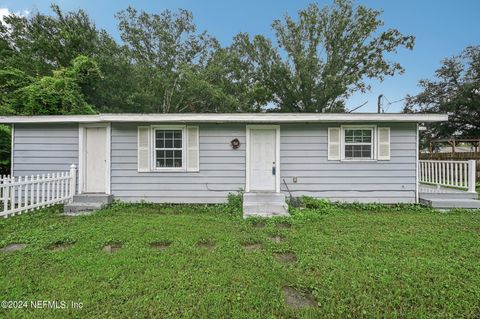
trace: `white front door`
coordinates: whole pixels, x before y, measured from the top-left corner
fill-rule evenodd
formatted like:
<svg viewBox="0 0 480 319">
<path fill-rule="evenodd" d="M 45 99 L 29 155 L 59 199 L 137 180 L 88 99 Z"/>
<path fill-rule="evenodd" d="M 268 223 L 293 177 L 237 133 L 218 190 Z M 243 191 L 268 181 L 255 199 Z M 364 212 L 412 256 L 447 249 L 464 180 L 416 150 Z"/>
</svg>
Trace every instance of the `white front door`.
<svg viewBox="0 0 480 319">
<path fill-rule="evenodd" d="M 85 127 L 84 143 L 84 193 L 106 193 L 106 180 L 107 158 L 106 150 L 107 136 L 107 127 Z"/>
<path fill-rule="evenodd" d="M 260 129 L 251 128 L 250 133 L 249 158 L 250 156 L 249 171 L 249 191 L 263 191 L 276 192 L 276 137 L 277 131 L 275 128 L 271 129 Z"/>
</svg>

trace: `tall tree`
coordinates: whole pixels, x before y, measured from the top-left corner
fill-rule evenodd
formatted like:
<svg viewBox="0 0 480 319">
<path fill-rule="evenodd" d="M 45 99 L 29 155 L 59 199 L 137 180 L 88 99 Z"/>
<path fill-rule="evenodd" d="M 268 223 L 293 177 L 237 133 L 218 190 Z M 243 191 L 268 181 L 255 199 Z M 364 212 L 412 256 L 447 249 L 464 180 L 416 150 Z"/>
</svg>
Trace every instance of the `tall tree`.
<svg viewBox="0 0 480 319">
<path fill-rule="evenodd" d="M 255 36 L 252 41 L 245 33 L 237 36 L 233 45 L 242 57 L 242 61 L 252 67 L 256 74 L 254 78 L 267 84 L 271 101 L 282 111 L 307 112 L 327 112 L 344 111 L 344 100 L 355 91 L 365 91 L 370 88 L 366 81 L 368 79 L 378 79 L 383 80 L 385 76 L 391 76 L 404 70 L 399 63 L 387 60 L 386 53 L 396 53 L 400 46 L 412 50 L 414 43 L 414 36 L 404 36 L 397 29 L 380 30 L 384 23 L 380 17 L 381 11 L 361 6 L 354 7 L 350 0 L 335 0 L 332 6 L 320 8 L 317 4 L 310 4 L 306 9 L 298 11 L 298 20 L 286 14 L 283 20 L 275 20 L 272 25 L 276 36 L 275 44 L 263 36 Z M 253 85 L 257 85 L 255 80 Z"/>
<path fill-rule="evenodd" d="M 189 78 L 203 68 L 213 48 L 217 46 L 216 41 L 204 32 L 198 33 L 195 26 L 191 12 L 184 10 L 180 10 L 176 13 L 166 10 L 159 14 L 149 14 L 143 11 L 139 12 L 130 6 L 125 10 L 120 11 L 116 16 L 119 21 L 119 27 L 122 39 L 128 47 L 131 60 L 135 65 L 135 79 L 138 84 L 138 90 L 130 97 L 130 101 L 136 105 L 137 109 L 144 111 L 167 112 L 180 112 L 188 110 L 188 104 L 185 100 L 184 87 L 185 78 L 189 73 Z"/>
<path fill-rule="evenodd" d="M 422 90 L 418 95 L 412 96 L 408 96 L 404 110 L 405 112 L 438 113 L 449 113 L 449 121 L 431 124 L 427 125 L 427 130 L 424 135 L 426 139 L 460 137 L 466 138 L 471 137 L 480 137 L 480 46 L 468 46 L 458 55 L 443 60 L 441 65 L 435 72 L 435 79 L 431 80 L 425 79 L 418 82 Z"/>
<path fill-rule="evenodd" d="M 82 9 L 75 12 L 62 12 L 58 5 L 52 3 L 51 8 L 54 15 L 47 15 L 37 12 L 30 16 L 23 16 L 12 14 L 4 17 L 4 21 L 0 21 L 0 38 L 8 45 L 8 49 L 0 54 L 0 59 L 3 64 L 19 69 L 32 76 L 46 76 L 56 69 L 69 66 L 72 60 L 80 55 L 92 56 L 98 49 L 98 33 L 94 24 Z"/>
</svg>

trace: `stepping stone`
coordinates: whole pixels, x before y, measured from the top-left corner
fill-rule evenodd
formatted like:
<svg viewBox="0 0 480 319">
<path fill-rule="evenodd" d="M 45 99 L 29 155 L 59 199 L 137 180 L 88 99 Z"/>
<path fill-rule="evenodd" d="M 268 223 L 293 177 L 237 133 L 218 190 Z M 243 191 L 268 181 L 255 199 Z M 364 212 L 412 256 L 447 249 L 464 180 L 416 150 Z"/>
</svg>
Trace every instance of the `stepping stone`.
<svg viewBox="0 0 480 319">
<path fill-rule="evenodd" d="M 164 250 L 168 248 L 171 244 L 171 242 L 167 241 L 163 241 L 161 242 L 154 242 L 150 243 L 150 247 L 154 249 L 160 250 Z"/>
<path fill-rule="evenodd" d="M 60 242 L 61 243 L 56 243 L 49 246 L 49 249 L 52 251 L 62 251 L 66 250 L 72 246 L 74 244 L 70 243 L 66 243 Z"/>
<path fill-rule="evenodd" d="M 288 229 L 292 227 L 293 226 L 289 223 L 280 223 L 276 225 L 279 227 L 278 228 L 284 229 Z"/>
<path fill-rule="evenodd" d="M 262 247 L 261 243 L 246 243 L 242 244 L 242 246 L 245 250 L 253 251 L 256 250 L 260 250 Z"/>
<path fill-rule="evenodd" d="M 205 240 L 201 240 L 197 242 L 197 247 L 202 248 L 209 249 L 207 250 L 212 251 L 215 247 L 215 243 L 212 241 Z"/>
<path fill-rule="evenodd" d="M 295 287 L 285 286 L 282 290 L 284 297 L 285 302 L 287 306 L 295 309 L 299 309 L 312 308 L 317 306 L 315 299 L 311 293 L 302 292 L 294 288 Z"/>
<path fill-rule="evenodd" d="M 283 252 L 281 253 L 274 253 L 274 256 L 276 260 L 282 263 L 286 264 L 290 264 L 294 263 L 298 260 L 295 254 L 291 252 Z"/>
<path fill-rule="evenodd" d="M 280 235 L 272 235 L 274 236 L 269 236 L 269 239 L 274 242 L 276 243 L 280 243 L 285 241 L 285 237 Z"/>
<path fill-rule="evenodd" d="M 110 254 L 115 252 L 121 249 L 122 248 L 122 244 L 118 243 L 114 243 L 107 245 L 103 247 L 103 251 Z"/>
<path fill-rule="evenodd" d="M 261 221 L 259 222 L 257 222 L 253 223 L 253 227 L 258 228 L 265 228 L 266 224 L 265 222 Z"/>
<path fill-rule="evenodd" d="M 0 249 L 1 252 L 12 252 L 20 250 L 22 250 L 27 247 L 27 244 L 19 243 L 11 243 L 13 244 L 9 244 L 4 247 Z"/>
</svg>

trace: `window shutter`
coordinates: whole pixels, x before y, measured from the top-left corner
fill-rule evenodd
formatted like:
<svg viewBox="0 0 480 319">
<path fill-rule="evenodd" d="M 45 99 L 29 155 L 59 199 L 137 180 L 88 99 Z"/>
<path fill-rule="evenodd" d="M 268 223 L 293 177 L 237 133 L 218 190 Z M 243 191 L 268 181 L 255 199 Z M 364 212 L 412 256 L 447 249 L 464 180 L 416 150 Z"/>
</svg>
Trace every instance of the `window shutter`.
<svg viewBox="0 0 480 319">
<path fill-rule="evenodd" d="M 390 128 L 388 127 L 379 127 L 378 130 L 378 145 L 377 143 L 378 149 L 378 160 L 390 160 Z"/>
<path fill-rule="evenodd" d="M 328 130 L 328 160 L 340 160 L 340 150 L 341 152 L 340 145 L 341 145 L 340 140 L 341 136 L 339 127 L 329 127 Z"/>
<path fill-rule="evenodd" d="M 137 153 L 138 159 L 138 172 L 146 172 L 150 171 L 150 160 L 151 156 L 150 147 L 150 127 L 146 126 L 139 126 L 138 129 L 138 155 Z"/>
<path fill-rule="evenodd" d="M 199 171 L 199 126 L 189 126 L 186 128 L 187 134 L 187 154 L 186 158 L 187 164 L 187 171 Z"/>
</svg>

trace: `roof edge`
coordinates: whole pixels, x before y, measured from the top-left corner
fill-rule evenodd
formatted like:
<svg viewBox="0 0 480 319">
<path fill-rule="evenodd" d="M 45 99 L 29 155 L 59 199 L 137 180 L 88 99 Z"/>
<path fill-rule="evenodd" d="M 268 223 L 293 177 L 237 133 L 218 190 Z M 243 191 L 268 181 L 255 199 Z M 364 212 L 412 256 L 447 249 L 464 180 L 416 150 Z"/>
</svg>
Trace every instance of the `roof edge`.
<svg viewBox="0 0 480 319">
<path fill-rule="evenodd" d="M 143 122 L 152 123 L 156 122 L 171 123 L 273 123 L 316 123 L 341 122 L 439 122 L 448 120 L 448 114 L 414 114 L 392 113 L 169 113 L 163 114 L 155 113 L 151 114 L 123 113 L 110 114 L 104 113 L 105 114 L 82 115 L 56 115 L 34 116 L 0 116 L 0 123 L 6 124 L 25 123 L 85 123 L 108 122 Z"/>
</svg>

